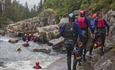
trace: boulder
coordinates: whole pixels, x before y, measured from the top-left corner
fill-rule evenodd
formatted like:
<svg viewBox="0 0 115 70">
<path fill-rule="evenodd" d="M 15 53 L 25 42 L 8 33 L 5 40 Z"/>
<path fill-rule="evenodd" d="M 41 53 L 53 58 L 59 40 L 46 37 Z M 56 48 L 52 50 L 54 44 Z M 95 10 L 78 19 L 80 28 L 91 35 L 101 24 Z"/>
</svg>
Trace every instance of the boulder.
<svg viewBox="0 0 115 70">
<path fill-rule="evenodd" d="M 49 9 L 51 8 L 44 10 L 40 15 L 40 22 L 41 20 L 40 25 L 43 26 L 52 25 L 56 24 L 55 15 L 54 11 L 52 10 L 54 9 Z"/>
<path fill-rule="evenodd" d="M 48 25 L 52 25 L 56 24 L 55 21 L 55 15 L 53 11 L 54 10 L 48 9 L 47 9 L 43 11 L 40 16 L 35 17 L 28 19 L 16 22 L 17 23 L 9 24 L 6 29 L 8 33 L 14 33 L 16 35 L 19 33 L 25 33 L 32 32 L 36 32 L 36 28 L 39 27 L 47 26 Z"/>
<path fill-rule="evenodd" d="M 38 36 L 39 40 L 43 41 L 48 42 L 49 40 L 57 38 L 58 34 L 59 34 L 59 32 L 58 30 L 59 28 L 58 25 L 49 25 L 49 26 L 45 26 L 45 27 L 37 27 L 37 31 L 38 33 L 36 33 L 36 36 Z M 38 34 L 38 35 L 37 35 Z"/>
<path fill-rule="evenodd" d="M 52 51 L 49 49 L 39 49 L 35 48 L 34 50 L 33 48 L 33 52 L 42 52 L 48 54 Z"/>
<path fill-rule="evenodd" d="M 17 43 L 19 40 L 15 38 L 12 38 L 8 40 L 10 41 L 8 42 L 13 43 Z"/>
<path fill-rule="evenodd" d="M 52 49 L 57 52 L 61 52 L 65 51 L 64 42 L 64 38 L 60 37 L 61 38 L 51 40 L 48 42 L 52 44 Z"/>
<path fill-rule="evenodd" d="M 4 30 L 0 30 L 0 35 L 4 36 L 5 35 L 5 31 Z"/>
<path fill-rule="evenodd" d="M 94 68 L 94 70 L 115 70 L 115 69 L 114 65 L 112 61 L 108 59 L 109 60 L 107 60 L 99 65 L 98 67 Z"/>
<path fill-rule="evenodd" d="M 25 43 L 24 42 L 23 47 L 29 47 L 29 43 Z"/>
</svg>

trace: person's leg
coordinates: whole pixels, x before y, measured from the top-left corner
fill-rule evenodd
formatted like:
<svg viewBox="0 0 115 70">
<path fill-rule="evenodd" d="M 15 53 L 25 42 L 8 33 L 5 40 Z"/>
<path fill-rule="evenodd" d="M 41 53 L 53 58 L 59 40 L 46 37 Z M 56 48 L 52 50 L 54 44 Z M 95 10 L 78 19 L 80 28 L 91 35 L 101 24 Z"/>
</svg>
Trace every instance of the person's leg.
<svg viewBox="0 0 115 70">
<path fill-rule="evenodd" d="M 87 52 L 87 47 L 88 37 L 87 37 L 82 40 L 84 40 L 83 43 L 83 61 L 87 61 L 86 60 L 85 56 Z"/>
<path fill-rule="evenodd" d="M 74 55 L 73 67 L 73 70 L 76 70 L 77 60 L 76 61 L 76 56 Z"/>
<path fill-rule="evenodd" d="M 104 48 L 105 44 L 104 46 L 105 40 L 106 35 L 104 33 L 101 38 L 102 42 L 101 47 L 101 52 L 103 56 L 104 52 Z"/>
<path fill-rule="evenodd" d="M 92 39 L 89 51 L 89 55 L 92 55 L 93 48 L 95 43 L 95 41 L 96 40 Z"/>
<path fill-rule="evenodd" d="M 79 62 L 79 66 L 81 66 L 81 59 L 77 62 Z"/>
<path fill-rule="evenodd" d="M 67 54 L 67 62 L 68 70 L 71 70 L 71 58 L 73 49 L 72 45 L 68 44 L 67 46 L 66 44 Z"/>
</svg>

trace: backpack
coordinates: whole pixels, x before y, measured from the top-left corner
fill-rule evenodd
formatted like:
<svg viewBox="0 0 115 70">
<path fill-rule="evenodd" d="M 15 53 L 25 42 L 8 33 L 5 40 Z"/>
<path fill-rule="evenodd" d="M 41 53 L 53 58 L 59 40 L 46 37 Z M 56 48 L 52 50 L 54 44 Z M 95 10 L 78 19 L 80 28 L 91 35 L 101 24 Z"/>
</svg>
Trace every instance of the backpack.
<svg viewBox="0 0 115 70">
<path fill-rule="evenodd" d="M 99 18 L 98 20 L 97 18 L 97 25 L 96 23 L 97 27 L 98 28 L 105 28 L 105 20 L 103 18 Z"/>
<path fill-rule="evenodd" d="M 86 18 L 84 17 L 80 17 L 79 19 L 78 17 L 78 22 L 80 26 L 81 29 L 84 29 L 88 27 L 86 23 Z"/>
<path fill-rule="evenodd" d="M 74 34 L 73 23 L 65 23 L 61 25 L 59 29 L 60 35 L 66 38 L 73 37 L 74 37 Z"/>
</svg>

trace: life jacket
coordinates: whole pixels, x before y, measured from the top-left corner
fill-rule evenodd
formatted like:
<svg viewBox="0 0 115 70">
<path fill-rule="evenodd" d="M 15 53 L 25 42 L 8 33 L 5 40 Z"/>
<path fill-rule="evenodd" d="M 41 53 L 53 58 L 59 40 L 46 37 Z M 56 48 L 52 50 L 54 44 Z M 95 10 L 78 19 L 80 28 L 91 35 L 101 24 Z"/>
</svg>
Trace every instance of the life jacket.
<svg viewBox="0 0 115 70">
<path fill-rule="evenodd" d="M 80 17 L 79 19 L 78 17 L 78 22 L 80 26 L 81 29 L 85 29 L 89 26 L 87 26 L 85 17 Z"/>
<path fill-rule="evenodd" d="M 103 18 L 99 18 L 97 21 L 97 28 L 105 28 L 105 20 Z"/>
<path fill-rule="evenodd" d="M 74 37 L 75 33 L 74 35 L 74 30 L 73 25 L 70 21 L 70 23 L 65 23 L 60 26 L 59 31 L 61 36 L 69 38 L 70 37 Z"/>
</svg>

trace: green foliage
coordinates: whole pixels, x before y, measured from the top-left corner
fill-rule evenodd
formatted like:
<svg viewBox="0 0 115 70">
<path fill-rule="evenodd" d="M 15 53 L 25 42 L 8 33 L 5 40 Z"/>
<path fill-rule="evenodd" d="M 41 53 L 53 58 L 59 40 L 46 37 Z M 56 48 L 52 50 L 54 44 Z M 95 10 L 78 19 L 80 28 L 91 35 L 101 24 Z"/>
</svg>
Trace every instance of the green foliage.
<svg viewBox="0 0 115 70">
<path fill-rule="evenodd" d="M 63 15 L 65 13 L 69 13 L 76 9 L 79 9 L 80 8 L 81 0 L 46 0 L 44 4 L 44 8 L 50 8 L 54 9 L 57 15 Z"/>
<path fill-rule="evenodd" d="M 115 10 L 115 3 L 114 1 L 111 5 L 111 9 Z"/>
<path fill-rule="evenodd" d="M 25 3 L 25 6 L 23 6 L 20 4 L 19 3 L 17 0 L 13 0 L 13 2 L 10 1 L 12 0 L 4 0 L 5 2 L 0 1 L 0 27 L 4 26 L 4 25 L 8 24 L 7 18 L 8 19 L 15 22 L 18 21 L 33 17 L 38 15 L 39 11 L 39 8 L 37 6 L 33 8 L 32 9 L 31 11 L 29 10 L 28 5 L 29 4 Z M 42 7 L 42 4 L 39 5 L 41 10 Z"/>
<path fill-rule="evenodd" d="M 66 13 L 69 13 L 73 11 L 73 10 L 77 10 L 80 9 L 89 11 L 93 13 L 104 10 L 105 11 L 109 10 L 110 8 L 115 9 L 115 4 L 114 0 L 45 0 L 44 7 L 45 8 L 50 8 L 54 9 L 57 15 L 57 16 L 62 15 Z"/>
</svg>

